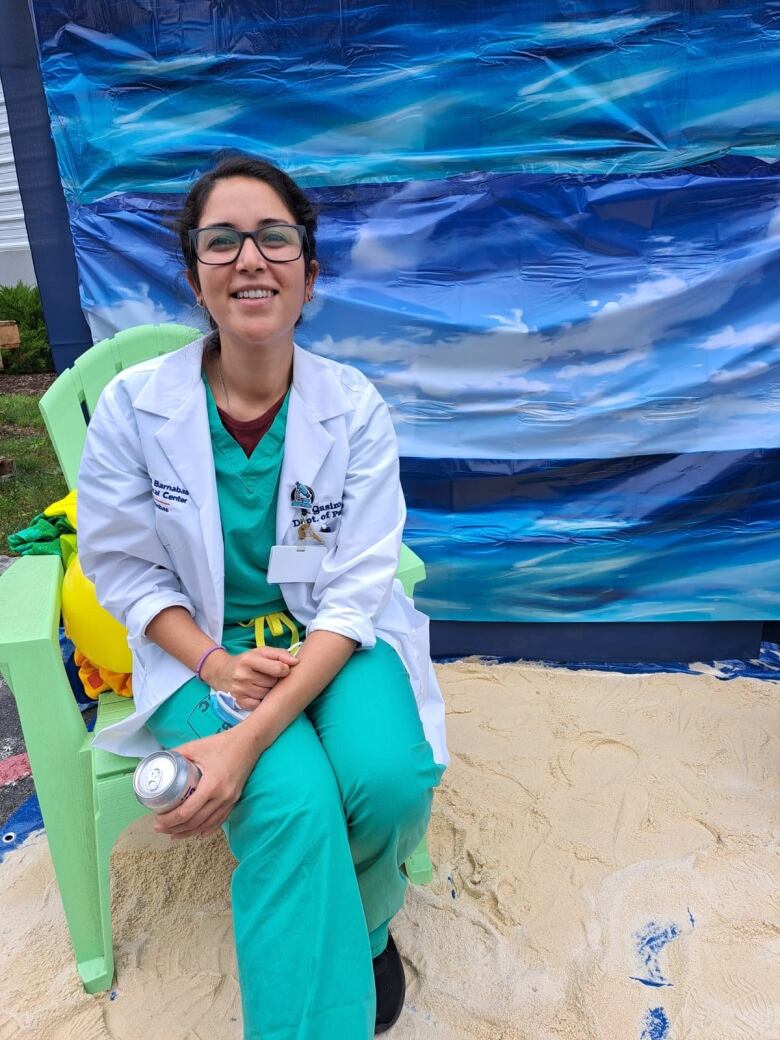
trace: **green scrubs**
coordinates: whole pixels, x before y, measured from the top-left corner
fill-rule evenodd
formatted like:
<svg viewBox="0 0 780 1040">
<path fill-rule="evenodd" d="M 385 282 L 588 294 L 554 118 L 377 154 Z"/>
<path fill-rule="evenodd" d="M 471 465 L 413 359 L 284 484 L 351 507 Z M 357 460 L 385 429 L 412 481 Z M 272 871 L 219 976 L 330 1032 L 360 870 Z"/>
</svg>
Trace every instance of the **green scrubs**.
<svg viewBox="0 0 780 1040">
<path fill-rule="evenodd" d="M 371 961 L 387 944 L 387 924 L 402 905 L 407 881 L 400 868 L 427 830 L 433 791 L 442 773 L 424 736 L 407 672 L 395 651 L 380 639 L 373 649 L 356 652 L 332 682 L 259 759 L 224 827 L 237 864 L 232 881 L 232 903 L 246 1040 L 367 1040 L 374 1032 L 375 996 Z M 288 400 L 249 459 L 222 424 L 207 385 L 208 410 L 225 550 L 225 647 L 235 654 L 256 645 L 255 618 L 267 617 L 256 626 L 266 645 L 289 647 L 294 640 L 290 628 L 278 623 L 280 613 L 293 625 L 278 587 L 267 582 L 268 555 L 275 540 L 275 520 Z M 166 748 L 220 731 L 226 725 L 212 710 L 208 687 L 194 676 L 155 711 L 148 726 Z"/>
</svg>

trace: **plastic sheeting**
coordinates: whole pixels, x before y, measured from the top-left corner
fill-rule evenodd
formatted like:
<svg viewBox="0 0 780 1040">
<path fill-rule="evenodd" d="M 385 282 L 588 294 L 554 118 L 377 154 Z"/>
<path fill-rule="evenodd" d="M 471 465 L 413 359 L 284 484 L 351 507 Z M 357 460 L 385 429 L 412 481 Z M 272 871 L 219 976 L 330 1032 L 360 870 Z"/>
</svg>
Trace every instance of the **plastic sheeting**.
<svg viewBox="0 0 780 1040">
<path fill-rule="evenodd" d="M 34 0 L 42 63 L 64 184 L 74 201 L 87 202 L 118 192 L 179 190 L 212 150 L 227 145 L 278 157 L 309 185 L 443 178 L 470 171 L 528 171 L 633 173 L 673 169 L 728 153 L 777 159 L 780 145 L 777 6 L 750 2 L 667 4 L 550 0 L 438 0 L 368 3 L 352 0 L 133 0 Z"/>
<path fill-rule="evenodd" d="M 769 5 L 686 5 L 684 13 L 631 5 L 549 3 L 412 4 L 140 2 L 129 5 L 38 0 L 35 5 L 45 86 L 80 271 L 82 303 L 96 339 L 146 321 L 197 322 L 168 223 L 187 181 L 212 164 L 218 148 L 237 147 L 268 155 L 308 185 L 321 208 L 320 248 L 324 274 L 298 338 L 313 351 L 357 365 L 373 379 L 394 412 L 410 509 L 407 537 L 430 568 L 419 600 L 434 618 L 461 620 L 725 620 L 780 616 L 780 542 L 771 525 L 777 506 L 780 185 L 774 165 L 780 145 L 780 14 Z"/>
<path fill-rule="evenodd" d="M 26 800 L 9 816 L 0 829 L 0 864 L 8 853 L 14 850 L 24 843 L 31 835 L 43 829 L 44 825 L 37 795 L 33 794 Z"/>
<path fill-rule="evenodd" d="M 468 458 L 571 458 L 780 446 L 778 358 L 780 338 L 777 286 L 780 282 L 780 180 L 764 163 L 726 159 L 693 172 L 637 178 L 495 176 L 482 174 L 442 181 L 311 190 L 321 209 L 320 250 L 324 274 L 298 337 L 314 351 L 361 367 L 376 383 L 395 414 L 403 455 Z M 124 195 L 71 209 L 84 306 L 96 339 L 143 320 L 198 322 L 169 223 L 181 197 Z"/>
<path fill-rule="evenodd" d="M 563 621 L 577 618 L 603 622 L 760 620 L 777 615 L 780 580 L 780 542 L 777 519 L 780 509 L 780 451 L 698 453 L 599 460 L 554 461 L 403 459 L 401 469 L 410 510 L 406 536 L 425 561 L 429 579 L 422 588 L 426 607 L 436 618 L 460 621 Z"/>
<path fill-rule="evenodd" d="M 745 678 L 780 682 L 780 645 L 768 641 L 761 644 L 758 658 L 750 660 L 730 659 L 707 662 L 646 662 L 640 663 L 568 662 L 563 664 L 557 661 L 541 661 L 546 667 L 560 667 L 569 670 L 582 670 L 601 671 L 625 674 L 646 674 L 669 673 L 706 674 L 724 681 Z M 517 660 L 511 657 L 482 657 L 484 661 L 491 663 L 507 663 Z M 436 657 L 439 664 L 459 660 L 463 658 Z"/>
</svg>

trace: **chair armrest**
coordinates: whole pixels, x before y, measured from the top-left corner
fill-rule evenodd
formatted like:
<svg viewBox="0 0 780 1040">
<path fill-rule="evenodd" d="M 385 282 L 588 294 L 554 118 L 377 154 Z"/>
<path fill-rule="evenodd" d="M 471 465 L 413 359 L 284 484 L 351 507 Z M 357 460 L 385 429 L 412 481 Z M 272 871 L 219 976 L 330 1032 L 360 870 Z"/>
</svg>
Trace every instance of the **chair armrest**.
<svg viewBox="0 0 780 1040">
<path fill-rule="evenodd" d="M 86 728 L 73 696 L 62 661 L 59 643 L 60 601 L 63 572 L 59 556 L 24 556 L 13 563 L 0 577 L 0 669 L 15 697 L 33 773 L 37 763 L 49 769 L 62 754 L 76 752 L 84 743 Z"/>
<path fill-rule="evenodd" d="M 395 576 L 400 580 L 408 597 L 413 598 L 416 584 L 425 580 L 426 570 L 423 561 L 406 545 L 402 543 L 398 568 Z"/>
</svg>

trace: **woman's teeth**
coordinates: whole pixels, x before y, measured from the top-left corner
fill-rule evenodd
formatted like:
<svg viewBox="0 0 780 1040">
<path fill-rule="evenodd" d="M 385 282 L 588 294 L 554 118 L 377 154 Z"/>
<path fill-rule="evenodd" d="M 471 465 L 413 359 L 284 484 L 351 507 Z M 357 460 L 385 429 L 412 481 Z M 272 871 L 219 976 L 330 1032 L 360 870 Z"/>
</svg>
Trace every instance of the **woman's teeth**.
<svg viewBox="0 0 780 1040">
<path fill-rule="evenodd" d="M 247 299 L 266 298 L 275 295 L 275 292 L 270 290 L 250 290 L 246 291 L 242 291 L 234 294 L 237 299 Z"/>
</svg>

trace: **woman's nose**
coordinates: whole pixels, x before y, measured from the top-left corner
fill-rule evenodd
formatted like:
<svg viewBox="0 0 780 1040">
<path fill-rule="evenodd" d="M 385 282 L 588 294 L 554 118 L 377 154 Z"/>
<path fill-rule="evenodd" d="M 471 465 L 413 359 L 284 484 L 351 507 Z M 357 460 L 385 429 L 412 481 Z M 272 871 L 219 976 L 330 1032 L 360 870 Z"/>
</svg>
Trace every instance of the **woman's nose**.
<svg viewBox="0 0 780 1040">
<path fill-rule="evenodd" d="M 238 257 L 237 256 L 236 263 L 237 268 L 241 270 L 254 270 L 263 269 L 267 266 L 267 262 L 255 243 L 251 238 L 247 237 L 244 241 Z"/>
</svg>

